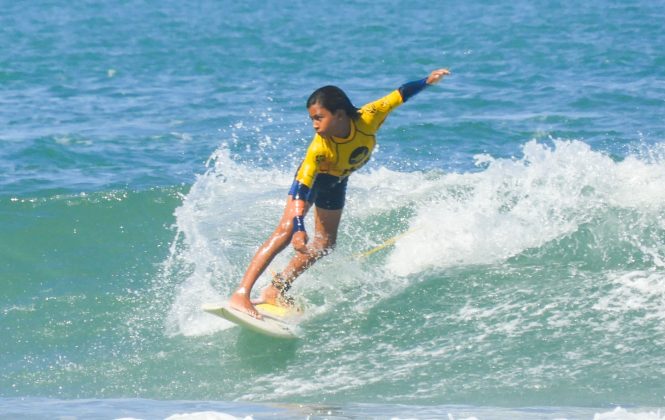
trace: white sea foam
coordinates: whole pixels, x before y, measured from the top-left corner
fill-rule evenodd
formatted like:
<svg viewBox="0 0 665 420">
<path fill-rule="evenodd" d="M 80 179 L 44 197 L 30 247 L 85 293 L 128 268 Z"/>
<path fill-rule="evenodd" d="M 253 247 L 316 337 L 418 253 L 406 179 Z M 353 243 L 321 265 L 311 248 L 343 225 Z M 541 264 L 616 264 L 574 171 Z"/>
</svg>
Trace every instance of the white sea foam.
<svg viewBox="0 0 665 420">
<path fill-rule="evenodd" d="M 665 419 L 665 416 L 661 416 L 660 410 L 653 411 L 635 412 L 630 412 L 620 407 L 616 407 L 612 412 L 599 413 L 595 414 L 593 419 L 596 420 L 660 420 Z"/>
<path fill-rule="evenodd" d="M 601 297 L 593 307 L 596 310 L 604 313 L 617 314 L 644 313 L 644 315 L 637 317 L 638 322 L 645 323 L 651 323 L 665 331 L 665 273 L 661 269 L 651 271 L 636 271 L 609 273 L 609 279 L 613 287 L 607 294 Z"/>
<path fill-rule="evenodd" d="M 548 409 L 540 411 L 536 409 L 524 410 L 519 409 L 482 407 L 465 407 L 461 406 L 456 408 L 436 407 L 423 410 L 427 418 L 434 416 L 454 420 L 476 420 L 504 418 L 527 419 L 548 417 L 548 415 L 560 415 L 552 419 L 559 420 L 577 419 L 602 420 L 665 420 L 659 409 L 650 411 L 640 410 L 627 410 L 621 407 L 617 407 L 611 411 L 579 416 L 592 410 L 584 410 L 572 408 Z M 237 417 L 221 412 L 209 411 L 174 414 L 164 420 L 235 420 L 239 419 L 252 420 L 253 416 Z M 406 416 L 400 415 L 388 417 L 397 420 L 417 419 L 422 417 L 416 416 Z M 572 417 L 561 415 L 567 411 L 578 412 Z M 324 418 L 335 414 L 330 410 L 326 413 L 319 413 Z M 389 415 L 390 409 L 387 407 L 382 409 L 385 415 Z M 408 406 L 400 406 L 400 411 L 408 410 Z M 378 408 L 373 406 L 366 408 L 382 411 Z M 132 418 L 123 418 L 118 420 L 135 420 Z"/>
<path fill-rule="evenodd" d="M 164 420 L 237 420 L 239 419 L 250 420 L 254 417 L 249 416 L 245 417 L 236 417 L 228 414 L 212 411 L 205 411 L 203 412 L 195 412 L 191 413 L 175 414 L 168 417 Z"/>
<path fill-rule="evenodd" d="M 488 156 L 478 156 L 478 164 L 486 167 L 482 172 L 444 175 L 437 182 L 437 189 L 448 193 L 440 193 L 430 202 L 421 202 L 410 224 L 414 232 L 398 241 L 387 266 L 395 273 L 401 275 L 413 274 L 428 269 L 470 264 L 486 264 L 504 260 L 528 249 L 537 247 L 572 233 L 609 207 L 620 209 L 637 209 L 650 215 L 662 211 L 665 200 L 665 164 L 661 161 L 647 162 L 631 157 L 621 162 L 616 162 L 605 154 L 592 150 L 589 145 L 578 141 L 554 141 L 553 147 L 533 141 L 523 145 L 523 157 L 516 159 L 495 159 Z M 663 264 L 665 249 L 656 245 L 643 250 L 651 254 L 655 264 Z M 662 216 L 658 219 L 662 230 Z"/>
<path fill-rule="evenodd" d="M 530 410 L 508 409 L 510 408 L 496 409 L 489 407 L 461 407 L 453 409 L 441 407 L 424 410 L 428 418 L 433 415 L 437 417 L 446 418 L 450 420 L 482 420 L 486 418 L 508 418 L 525 419 L 534 418 L 535 413 L 538 418 L 545 417 L 555 409 L 549 409 L 539 414 L 535 409 Z M 586 418 L 596 420 L 661 420 L 665 419 L 660 410 L 650 411 L 628 410 L 618 407 L 611 411 L 581 417 L 577 414 L 573 417 L 554 417 L 554 420 L 564 420 L 576 418 Z M 252 420 L 253 416 L 237 417 L 221 412 L 209 411 L 174 414 L 164 420 L 235 420 L 239 419 Z M 388 417 L 395 420 L 417 419 L 422 417 L 416 416 L 406 416 L 402 415 Z M 119 418 L 118 420 L 140 420 L 132 418 Z M 390 410 L 386 406 L 384 415 L 388 415 Z M 324 414 L 333 415 L 332 411 L 320 414 L 325 418 Z M 409 406 L 402 406 L 400 410 L 407 410 Z M 583 411 L 579 409 L 570 409 L 567 411 Z M 566 408 L 555 411 L 566 412 Z"/>
</svg>

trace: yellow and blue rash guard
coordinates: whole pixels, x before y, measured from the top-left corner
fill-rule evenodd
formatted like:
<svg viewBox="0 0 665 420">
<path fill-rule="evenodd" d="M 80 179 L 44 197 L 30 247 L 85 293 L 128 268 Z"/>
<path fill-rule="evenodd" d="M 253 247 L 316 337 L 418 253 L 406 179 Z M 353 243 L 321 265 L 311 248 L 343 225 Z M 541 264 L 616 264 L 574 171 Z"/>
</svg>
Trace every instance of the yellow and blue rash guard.
<svg viewBox="0 0 665 420">
<path fill-rule="evenodd" d="M 339 209 L 343 207 L 347 179 L 350 174 L 363 166 L 368 162 L 376 144 L 376 134 L 390 112 L 427 86 L 425 78 L 419 81 L 407 83 L 382 98 L 367 104 L 360 108 L 358 118 L 351 119 L 350 135 L 346 138 L 331 137 L 327 138 L 316 133 L 296 174 L 294 182 L 289 193 L 294 198 L 316 203 L 317 207 L 321 207 L 325 209 Z M 326 194 L 331 194 L 336 197 L 320 197 Z"/>
</svg>

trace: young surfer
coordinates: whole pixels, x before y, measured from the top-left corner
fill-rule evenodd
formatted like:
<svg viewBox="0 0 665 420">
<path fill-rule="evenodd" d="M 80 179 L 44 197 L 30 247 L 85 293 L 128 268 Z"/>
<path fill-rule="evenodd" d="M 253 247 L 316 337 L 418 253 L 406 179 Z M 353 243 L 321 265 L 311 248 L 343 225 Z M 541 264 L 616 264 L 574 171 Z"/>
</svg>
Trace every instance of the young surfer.
<svg viewBox="0 0 665 420">
<path fill-rule="evenodd" d="M 230 299 L 230 306 L 257 318 L 262 318 L 252 303 L 265 302 L 287 306 L 291 300 L 286 294 L 294 280 L 316 261 L 331 251 L 336 243 L 338 229 L 345 201 L 346 189 L 349 175 L 367 163 L 376 144 L 375 134 L 390 112 L 428 86 L 435 84 L 451 73 L 446 69 L 433 70 L 425 79 L 407 83 L 382 98 L 358 108 L 354 107 L 345 93 L 335 86 L 325 86 L 314 91 L 307 101 L 306 106 L 315 131 L 314 137 L 296 174 L 288 195 L 285 209 L 277 228 L 258 250 L 251 261 L 238 287 Z M 274 276 L 272 282 L 263 290 L 259 300 L 253 302 L 249 300 L 252 287 L 277 254 L 287 247 L 291 243 L 296 252 L 285 269 Z M 305 229 L 304 218 L 314 203 L 314 231 L 311 241 Z"/>
</svg>

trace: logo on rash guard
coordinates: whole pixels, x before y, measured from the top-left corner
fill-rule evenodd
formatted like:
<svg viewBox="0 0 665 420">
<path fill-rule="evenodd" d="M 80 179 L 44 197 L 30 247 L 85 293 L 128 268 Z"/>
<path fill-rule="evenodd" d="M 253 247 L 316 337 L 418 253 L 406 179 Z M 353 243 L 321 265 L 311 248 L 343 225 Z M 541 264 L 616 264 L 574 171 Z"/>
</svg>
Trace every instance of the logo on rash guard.
<svg viewBox="0 0 665 420">
<path fill-rule="evenodd" d="M 364 161 L 368 155 L 369 153 L 369 149 L 365 146 L 361 146 L 363 147 L 356 148 L 351 154 L 349 158 L 349 164 L 354 165 L 356 165 Z"/>
</svg>

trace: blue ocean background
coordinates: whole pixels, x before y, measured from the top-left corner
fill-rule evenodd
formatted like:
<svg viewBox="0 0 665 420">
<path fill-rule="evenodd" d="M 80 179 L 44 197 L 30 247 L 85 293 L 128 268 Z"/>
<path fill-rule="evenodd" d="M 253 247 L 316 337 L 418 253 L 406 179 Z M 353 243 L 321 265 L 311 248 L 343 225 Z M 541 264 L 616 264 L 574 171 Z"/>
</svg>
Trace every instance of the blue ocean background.
<svg viewBox="0 0 665 420">
<path fill-rule="evenodd" d="M 268 1 L 14 1 L 0 0 L 0 335 L 0 419 L 209 418 L 665 419 L 665 4 L 661 1 L 614 1 L 412 2 L 387 0 L 346 2 Z M 329 83 L 342 87 L 358 107 L 442 66 L 454 74 L 397 109 L 382 127 L 372 162 L 352 176 L 337 248 L 295 283 L 293 293 L 307 309 L 296 341 L 281 341 L 251 334 L 201 311 L 201 303 L 224 300 L 233 290 L 255 250 L 277 224 L 295 170 L 313 134 L 304 103 L 312 90 Z M 289 260 L 287 250 L 270 267 L 277 272 Z M 397 236 L 395 243 L 368 256 L 361 255 Z"/>
</svg>

